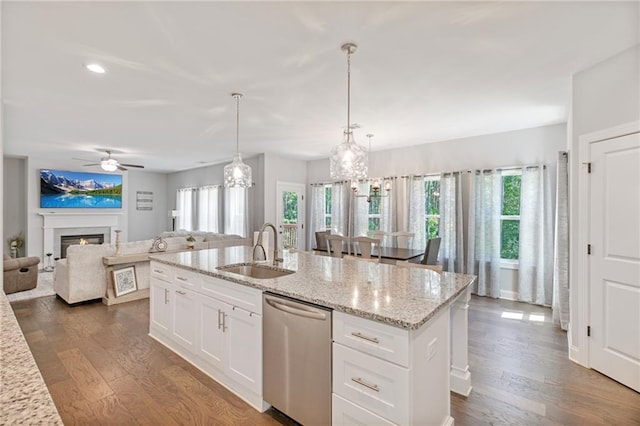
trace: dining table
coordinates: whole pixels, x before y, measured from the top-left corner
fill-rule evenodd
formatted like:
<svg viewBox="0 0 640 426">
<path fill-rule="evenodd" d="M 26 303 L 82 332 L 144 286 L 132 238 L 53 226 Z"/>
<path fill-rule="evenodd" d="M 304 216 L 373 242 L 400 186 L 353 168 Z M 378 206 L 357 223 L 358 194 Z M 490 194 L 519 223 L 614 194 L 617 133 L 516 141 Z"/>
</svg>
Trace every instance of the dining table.
<svg viewBox="0 0 640 426">
<path fill-rule="evenodd" d="M 396 261 L 415 261 L 419 258 L 424 255 L 424 250 L 403 248 L 387 247 L 384 246 L 380 247 L 374 246 L 372 250 L 371 258 L 377 258 L 379 253 L 382 262 L 395 264 Z M 360 254 L 357 249 L 357 244 L 343 244 L 342 253 L 345 254 L 358 256 Z M 322 252 L 328 252 L 327 248 L 316 248 L 315 251 Z"/>
</svg>

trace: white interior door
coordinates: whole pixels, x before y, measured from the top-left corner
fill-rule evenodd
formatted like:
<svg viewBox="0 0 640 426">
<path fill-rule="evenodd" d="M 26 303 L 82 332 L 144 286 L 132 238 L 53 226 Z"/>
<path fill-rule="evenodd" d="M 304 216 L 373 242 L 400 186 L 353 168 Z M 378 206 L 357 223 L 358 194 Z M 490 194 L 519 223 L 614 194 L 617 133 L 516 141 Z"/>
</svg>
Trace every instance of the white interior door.
<svg viewBox="0 0 640 426">
<path fill-rule="evenodd" d="M 279 249 L 286 249 L 294 248 L 300 250 L 305 250 L 304 222 L 305 214 L 305 204 L 304 200 L 305 192 L 305 186 L 302 184 L 277 182 L 277 198 L 276 202 L 277 208 L 277 224 L 279 235 Z"/>
<path fill-rule="evenodd" d="M 591 253 L 589 257 L 590 273 L 590 332 L 589 351 L 591 367 L 635 390 L 640 392 L 640 134 L 636 133 L 591 144 L 590 211 L 590 237 Z"/>
</svg>

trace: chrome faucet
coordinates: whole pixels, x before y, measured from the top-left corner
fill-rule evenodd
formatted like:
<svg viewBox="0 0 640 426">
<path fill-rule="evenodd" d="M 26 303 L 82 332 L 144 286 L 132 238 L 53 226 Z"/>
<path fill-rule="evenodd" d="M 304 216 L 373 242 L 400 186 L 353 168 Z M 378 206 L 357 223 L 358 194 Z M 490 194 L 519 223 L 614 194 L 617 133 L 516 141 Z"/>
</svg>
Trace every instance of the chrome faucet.
<svg viewBox="0 0 640 426">
<path fill-rule="evenodd" d="M 264 248 L 262 245 L 263 233 L 267 227 L 273 228 L 274 240 L 274 245 L 273 264 L 277 265 L 278 262 L 282 262 L 284 260 L 278 257 L 278 234 L 276 229 L 274 225 L 270 223 L 264 223 L 262 227 L 260 228 L 258 238 L 256 244 L 253 249 L 253 261 L 262 261 L 266 260 L 266 253 Z"/>
</svg>

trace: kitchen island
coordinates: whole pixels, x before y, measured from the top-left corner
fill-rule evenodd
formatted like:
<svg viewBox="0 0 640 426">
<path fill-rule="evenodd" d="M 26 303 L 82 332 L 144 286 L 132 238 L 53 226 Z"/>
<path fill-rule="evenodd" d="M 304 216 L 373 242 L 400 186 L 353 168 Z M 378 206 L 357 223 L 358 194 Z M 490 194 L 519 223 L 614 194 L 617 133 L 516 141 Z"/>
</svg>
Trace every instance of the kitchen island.
<svg viewBox="0 0 640 426">
<path fill-rule="evenodd" d="M 393 424 L 451 424 L 449 390 L 464 394 L 470 392 L 470 376 L 466 353 L 467 327 L 466 310 L 470 286 L 475 276 L 450 273 L 437 274 L 433 271 L 320 256 L 304 252 L 284 253 L 284 261 L 277 266 L 294 273 L 273 278 L 254 278 L 218 269 L 224 265 L 252 263 L 252 247 L 230 247 L 217 249 L 152 256 L 150 335 L 175 351 L 261 411 L 269 407 L 262 399 L 262 292 L 265 291 L 334 309 L 333 340 L 333 424 L 360 421 Z"/>
</svg>

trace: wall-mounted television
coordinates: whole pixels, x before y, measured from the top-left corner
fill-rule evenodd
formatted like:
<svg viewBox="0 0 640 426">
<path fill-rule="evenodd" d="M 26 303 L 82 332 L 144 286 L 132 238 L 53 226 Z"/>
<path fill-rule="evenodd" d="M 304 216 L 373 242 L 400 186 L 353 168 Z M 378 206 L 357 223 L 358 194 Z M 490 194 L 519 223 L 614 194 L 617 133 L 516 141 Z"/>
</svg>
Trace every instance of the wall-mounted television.
<svg viewBox="0 0 640 426">
<path fill-rule="evenodd" d="M 48 169 L 40 169 L 40 208 L 122 208 L 122 175 L 112 174 L 67 171 Z"/>
</svg>

